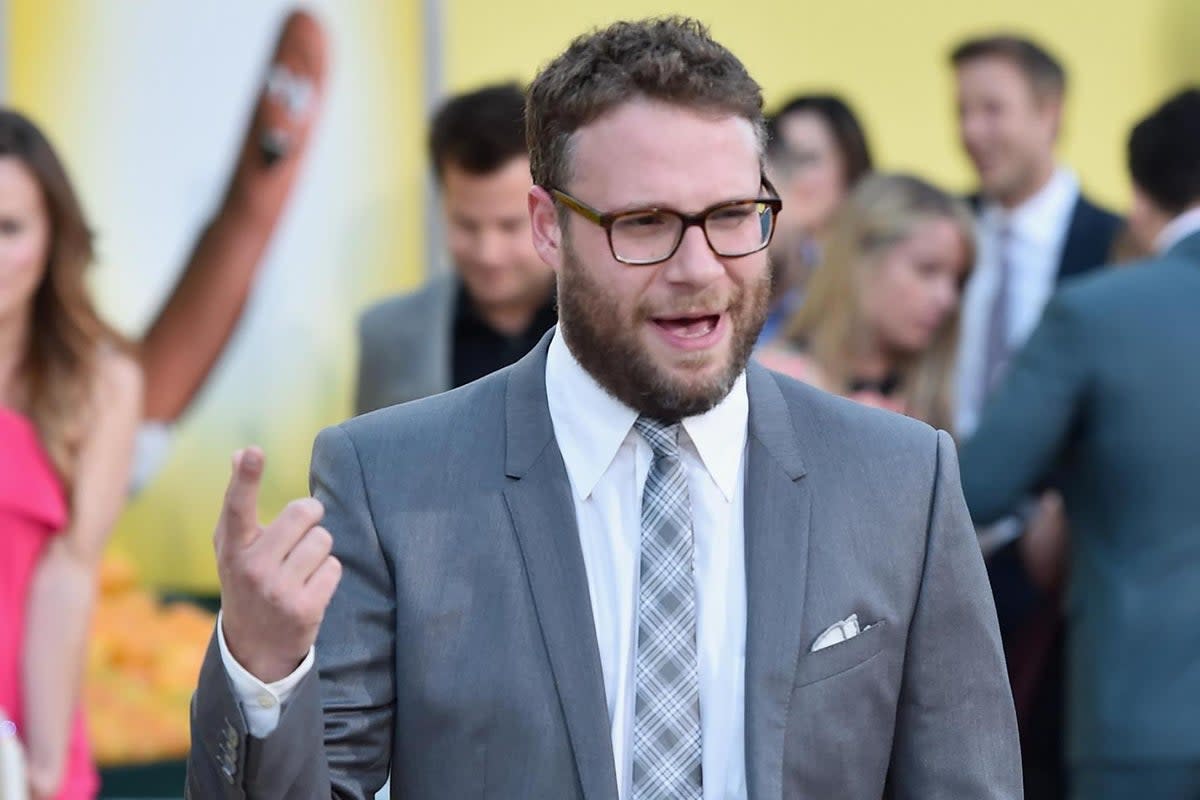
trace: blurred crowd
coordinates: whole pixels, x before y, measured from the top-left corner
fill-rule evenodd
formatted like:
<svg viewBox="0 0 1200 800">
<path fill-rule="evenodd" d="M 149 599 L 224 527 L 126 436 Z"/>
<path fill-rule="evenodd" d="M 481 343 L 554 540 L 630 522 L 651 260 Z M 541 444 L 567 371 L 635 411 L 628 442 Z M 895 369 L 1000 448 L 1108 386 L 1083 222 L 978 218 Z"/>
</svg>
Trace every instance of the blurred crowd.
<svg viewBox="0 0 1200 800">
<path fill-rule="evenodd" d="M 1021 731 L 1027 798 L 1089 797 L 1089 786 L 1126 786 L 1154 798 L 1193 797 L 1200 787 L 1200 636 L 1194 623 L 1200 558 L 1200 415 L 1200 89 L 1167 97 L 1130 131 L 1126 151 L 1133 201 L 1129 209 L 1108 210 L 1087 197 L 1087 181 L 1056 153 L 1070 81 L 1058 58 L 1039 43 L 1007 34 L 963 41 L 945 65 L 954 74 L 960 141 L 977 175 L 975 191 L 964 198 L 917 175 L 876 170 L 871 141 L 847 100 L 826 93 L 791 97 L 770 115 L 763 169 L 783 205 L 770 249 L 774 279 L 770 312 L 755 354 L 760 363 L 829 392 L 911 416 L 953 433 L 959 445 L 964 490 L 988 567 Z M 0 714 L 0 737 L 19 738 L 27 755 L 27 780 L 34 798 L 86 798 L 97 792 L 80 705 L 80 677 L 103 549 L 135 475 L 145 473 L 155 420 L 174 419 L 191 400 L 233 331 L 304 146 L 321 72 L 288 71 L 286 52 L 270 78 L 222 210 L 200 237 L 179 285 L 143 343 L 128 342 L 98 318 L 83 280 L 93 253 L 89 227 L 64 169 L 44 135 L 16 110 L 0 112 Z M 454 96 L 440 106 L 429 125 L 428 158 L 439 189 L 441 224 L 452 268 L 410 294 L 380 300 L 361 314 L 355 412 L 363 413 L 459 387 L 521 359 L 556 323 L 555 276 L 533 250 L 526 201 L 532 185 L 523 124 L 524 90 L 504 83 Z"/>
</svg>

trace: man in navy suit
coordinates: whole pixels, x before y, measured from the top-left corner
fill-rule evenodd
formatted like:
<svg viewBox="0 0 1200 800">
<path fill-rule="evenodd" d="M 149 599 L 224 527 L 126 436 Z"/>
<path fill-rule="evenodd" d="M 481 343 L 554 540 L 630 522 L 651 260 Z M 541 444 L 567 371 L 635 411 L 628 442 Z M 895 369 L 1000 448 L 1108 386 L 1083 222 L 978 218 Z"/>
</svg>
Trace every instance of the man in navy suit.
<svg viewBox="0 0 1200 800">
<path fill-rule="evenodd" d="M 1059 62 L 1038 44 L 1015 36 L 992 36 L 964 42 L 953 52 L 961 141 L 978 177 L 979 192 L 970 200 L 978 218 L 979 259 L 963 294 L 962 333 L 959 356 L 957 434 L 965 439 L 976 429 L 982 405 L 1006 372 L 1009 361 L 1033 330 L 1058 282 L 1106 263 L 1121 220 L 1082 195 L 1077 177 L 1057 161 L 1055 150 L 1062 119 L 1067 75 Z M 1061 751 L 1062 708 L 1060 615 L 1056 588 L 1066 532 L 1055 494 L 1023 503 L 1023 514 L 1013 515 L 983 533 L 988 568 L 1011 669 L 1022 732 L 1027 796 L 1034 800 L 1064 796 Z"/>
<path fill-rule="evenodd" d="M 1060 486 L 1072 528 L 1067 599 L 1067 755 L 1072 797 L 1093 800 L 1140 797 L 1168 800 L 1200 797 L 1200 644 L 1195 617 L 1200 597 L 1195 573 L 1200 564 L 1200 414 L 1200 357 L 1200 90 L 1192 89 L 1170 100 L 1135 128 L 1129 141 L 1129 165 L 1135 187 L 1130 229 L 1155 256 L 1146 262 L 1077 279 L 1054 296 L 1040 324 L 983 413 L 981 424 L 962 452 L 963 487 L 974 519 L 985 524 L 1004 514 L 1032 490 L 1052 479 Z"/>
</svg>

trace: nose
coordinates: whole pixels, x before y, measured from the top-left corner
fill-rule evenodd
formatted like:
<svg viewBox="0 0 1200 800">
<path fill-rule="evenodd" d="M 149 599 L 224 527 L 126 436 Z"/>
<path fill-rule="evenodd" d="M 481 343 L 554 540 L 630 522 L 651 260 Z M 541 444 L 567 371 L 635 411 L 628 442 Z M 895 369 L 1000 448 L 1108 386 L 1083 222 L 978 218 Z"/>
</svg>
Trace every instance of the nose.
<svg viewBox="0 0 1200 800">
<path fill-rule="evenodd" d="M 664 264 L 663 277 L 671 283 L 705 287 L 725 273 L 725 266 L 721 260 L 709 246 L 703 230 L 697 225 L 686 230 L 674 255 Z"/>
<path fill-rule="evenodd" d="M 960 121 L 961 133 L 964 143 L 969 146 L 977 144 L 981 138 L 985 136 L 987 124 L 983 114 L 975 111 L 967 111 L 962 114 Z"/>
<path fill-rule="evenodd" d="M 486 230 L 479 233 L 474 244 L 474 260 L 479 264 L 490 267 L 497 267 L 504 263 L 506 256 L 506 245 L 502 232 L 491 230 Z"/>
<path fill-rule="evenodd" d="M 937 282 L 935 286 L 935 302 L 939 313 L 943 318 L 951 313 L 958 303 L 960 291 L 956 280 L 952 278 L 945 278 Z"/>
</svg>

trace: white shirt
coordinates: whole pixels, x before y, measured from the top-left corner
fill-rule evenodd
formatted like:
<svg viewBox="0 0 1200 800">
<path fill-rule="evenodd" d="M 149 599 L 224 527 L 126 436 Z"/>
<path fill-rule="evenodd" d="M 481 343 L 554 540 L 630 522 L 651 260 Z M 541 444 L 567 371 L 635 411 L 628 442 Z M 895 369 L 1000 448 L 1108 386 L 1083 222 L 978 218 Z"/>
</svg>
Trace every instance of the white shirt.
<svg viewBox="0 0 1200 800">
<path fill-rule="evenodd" d="M 632 427 L 639 414 L 606 393 L 576 360 L 557 331 L 547 358 L 547 397 L 554 430 L 571 485 L 603 672 L 620 798 L 631 798 L 641 500 L 652 457 L 651 449 Z M 693 523 L 697 628 L 697 646 L 705 800 L 742 800 L 746 797 L 744 743 L 744 665 L 746 622 L 746 589 L 744 559 L 744 468 L 749 403 L 743 374 L 727 397 L 708 413 L 683 420 L 679 455 L 686 472 Z"/>
<path fill-rule="evenodd" d="M 994 203 L 985 203 L 977 220 L 978 259 L 964 292 L 958 366 L 956 434 L 964 439 L 976 429 L 984 401 L 982 383 L 990 312 L 998 286 L 1000 266 L 999 238 L 1002 229 L 1007 225 L 1010 233 L 1007 257 L 1011 268 L 1008 343 L 1011 351 L 1017 351 L 1030 336 L 1054 290 L 1064 245 L 1074 209 L 1079 197 L 1079 185 L 1073 174 L 1060 167 L 1037 193 L 1015 209 L 1007 210 Z"/>
<path fill-rule="evenodd" d="M 1181 214 L 1170 221 L 1156 237 L 1155 246 L 1156 251 L 1161 254 L 1165 253 L 1177 244 L 1194 233 L 1200 231 L 1200 207 L 1195 207 Z"/>
<path fill-rule="evenodd" d="M 546 386 L 550 416 L 572 490 L 605 687 L 619 796 L 624 800 L 631 798 L 641 500 L 652 457 L 650 448 L 632 428 L 638 414 L 608 394 L 576 360 L 556 330 L 547 357 Z M 726 399 L 708 413 L 683 420 L 679 454 L 687 475 L 693 521 L 699 686 L 705 800 L 745 800 L 744 674 L 746 623 L 746 590 L 744 556 L 744 478 L 749 402 L 743 373 Z M 312 665 L 312 653 L 295 674 L 266 687 L 243 669 L 230 657 L 218 624 L 220 653 L 244 712 L 251 735 L 262 738 L 278 725 L 279 707 Z"/>
</svg>

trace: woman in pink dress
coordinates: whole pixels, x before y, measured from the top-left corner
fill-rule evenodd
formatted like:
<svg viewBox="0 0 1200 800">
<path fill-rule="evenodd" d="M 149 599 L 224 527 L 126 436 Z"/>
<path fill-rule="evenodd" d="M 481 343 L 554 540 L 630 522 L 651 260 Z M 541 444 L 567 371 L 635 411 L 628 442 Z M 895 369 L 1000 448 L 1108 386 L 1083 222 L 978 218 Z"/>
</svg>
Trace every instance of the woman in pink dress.
<svg viewBox="0 0 1200 800">
<path fill-rule="evenodd" d="M 79 708 L 88 627 L 95 596 L 100 554 L 125 498 L 133 438 L 141 406 L 141 373 L 120 337 L 100 321 L 87 294 L 83 275 L 92 258 L 91 234 L 65 172 L 46 139 L 29 121 L 15 112 L 0 110 L 0 711 L 13 722 L 26 752 L 29 789 L 32 800 L 85 800 L 96 796 L 98 785 Z"/>
</svg>

